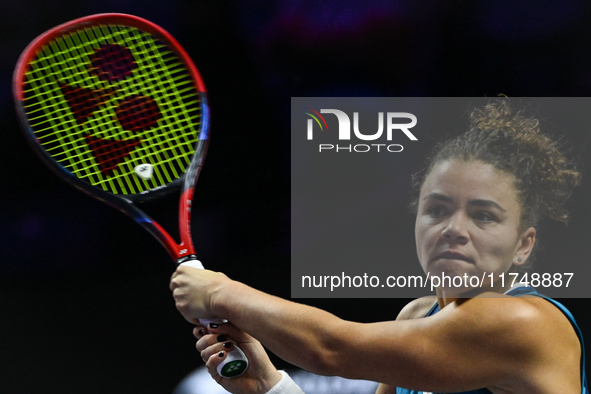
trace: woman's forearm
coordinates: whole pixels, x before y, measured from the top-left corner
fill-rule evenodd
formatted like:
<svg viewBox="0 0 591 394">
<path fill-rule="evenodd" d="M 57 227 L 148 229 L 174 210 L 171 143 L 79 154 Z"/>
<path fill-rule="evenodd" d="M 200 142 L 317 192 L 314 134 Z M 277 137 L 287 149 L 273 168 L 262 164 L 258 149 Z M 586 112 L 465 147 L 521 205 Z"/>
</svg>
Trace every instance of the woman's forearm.
<svg viewBox="0 0 591 394">
<path fill-rule="evenodd" d="M 212 309 L 216 315 L 225 317 L 238 327 L 256 338 L 274 353 L 286 361 L 317 374 L 332 375 L 340 375 L 347 358 L 345 354 L 348 350 L 347 346 L 360 324 L 345 321 L 329 313 L 316 308 L 296 303 L 263 293 L 238 282 L 233 282 L 219 290 L 213 301 Z"/>
</svg>

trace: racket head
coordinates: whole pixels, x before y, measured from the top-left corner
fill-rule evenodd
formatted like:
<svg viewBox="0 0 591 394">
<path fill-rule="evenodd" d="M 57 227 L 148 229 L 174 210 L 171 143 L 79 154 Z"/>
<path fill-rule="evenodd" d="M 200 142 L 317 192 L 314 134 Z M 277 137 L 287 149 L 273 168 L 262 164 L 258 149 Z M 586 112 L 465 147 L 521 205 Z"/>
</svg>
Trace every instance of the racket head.
<svg viewBox="0 0 591 394">
<path fill-rule="evenodd" d="M 119 206 L 119 201 L 145 201 L 179 188 L 186 173 L 196 178 L 207 150 L 209 117 L 205 86 L 197 69 L 180 44 L 165 30 L 153 23 L 133 15 L 109 13 L 92 15 L 68 22 L 47 31 L 30 43 L 19 58 L 13 77 L 13 93 L 18 114 L 29 142 L 46 164 L 69 183 L 98 198 Z M 185 183 L 185 187 L 195 184 L 193 179 Z"/>
</svg>

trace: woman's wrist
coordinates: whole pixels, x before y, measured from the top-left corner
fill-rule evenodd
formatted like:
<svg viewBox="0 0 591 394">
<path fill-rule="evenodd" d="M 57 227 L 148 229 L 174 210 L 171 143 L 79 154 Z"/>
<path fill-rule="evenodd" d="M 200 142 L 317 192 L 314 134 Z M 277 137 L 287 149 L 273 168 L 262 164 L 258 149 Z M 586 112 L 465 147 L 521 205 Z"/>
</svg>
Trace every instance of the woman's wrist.
<svg viewBox="0 0 591 394">
<path fill-rule="evenodd" d="M 217 288 L 213 290 L 210 297 L 211 303 L 211 309 L 214 315 L 222 317 L 236 323 L 237 320 L 236 311 L 240 310 L 244 310 L 244 306 L 238 305 L 241 301 L 249 299 L 247 293 L 249 290 L 253 291 L 253 289 L 239 282 L 230 279 L 226 277 L 227 278 L 218 284 Z"/>
<path fill-rule="evenodd" d="M 265 378 L 261 379 L 262 381 L 259 387 L 259 392 L 266 394 L 272 392 L 271 390 L 283 379 L 283 373 L 277 370 L 273 367 L 269 374 Z"/>
<path fill-rule="evenodd" d="M 268 391 L 264 394 L 305 394 L 301 388 L 297 385 L 285 371 L 278 371 L 281 375 L 281 379 Z"/>
</svg>

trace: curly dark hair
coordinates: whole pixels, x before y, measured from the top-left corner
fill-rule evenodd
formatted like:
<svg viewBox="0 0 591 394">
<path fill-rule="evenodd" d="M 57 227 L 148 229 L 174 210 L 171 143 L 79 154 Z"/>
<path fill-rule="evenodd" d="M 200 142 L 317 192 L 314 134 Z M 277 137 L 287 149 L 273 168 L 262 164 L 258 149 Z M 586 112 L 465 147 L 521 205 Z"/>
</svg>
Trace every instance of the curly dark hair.
<svg viewBox="0 0 591 394">
<path fill-rule="evenodd" d="M 419 192 L 425 179 L 435 165 L 443 161 L 454 159 L 469 161 L 475 160 L 487 163 L 513 176 L 520 204 L 522 208 L 521 227 L 525 229 L 537 225 L 542 217 L 546 217 L 566 223 L 568 219 L 568 213 L 564 206 L 574 187 L 580 183 L 581 175 L 573 163 L 566 158 L 557 142 L 541 132 L 538 119 L 525 117 L 522 111 L 513 112 L 508 99 L 500 99 L 480 108 L 473 109 L 470 116 L 470 129 L 458 137 L 441 143 L 435 147 L 434 152 L 429 158 L 427 169 L 413 177 L 415 193 Z M 416 212 L 418 196 L 411 205 Z"/>
</svg>

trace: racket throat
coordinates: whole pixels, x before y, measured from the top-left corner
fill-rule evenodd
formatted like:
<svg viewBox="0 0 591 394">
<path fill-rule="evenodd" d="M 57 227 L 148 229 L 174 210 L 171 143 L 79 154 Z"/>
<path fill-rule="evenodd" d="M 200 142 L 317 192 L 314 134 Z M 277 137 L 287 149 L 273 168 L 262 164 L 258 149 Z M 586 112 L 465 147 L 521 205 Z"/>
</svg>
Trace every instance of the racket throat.
<svg viewBox="0 0 591 394">
<path fill-rule="evenodd" d="M 194 254 L 189 254 L 191 255 L 184 256 L 180 258 L 178 258 L 176 262 L 178 266 L 179 265 L 187 263 L 187 265 L 190 265 L 195 262 L 199 262 L 199 264 L 201 264 L 197 258 L 198 257 Z"/>
</svg>

